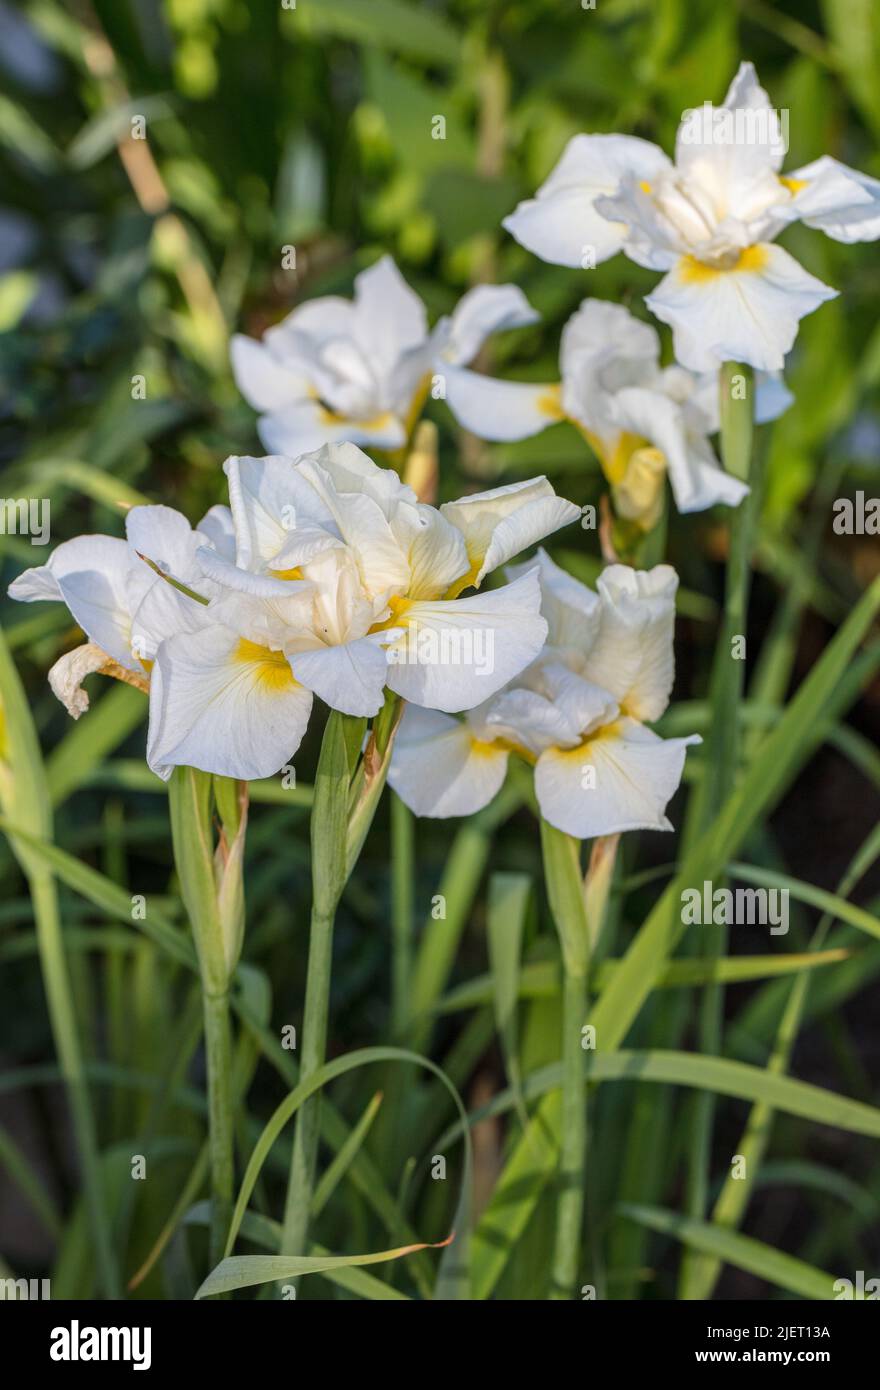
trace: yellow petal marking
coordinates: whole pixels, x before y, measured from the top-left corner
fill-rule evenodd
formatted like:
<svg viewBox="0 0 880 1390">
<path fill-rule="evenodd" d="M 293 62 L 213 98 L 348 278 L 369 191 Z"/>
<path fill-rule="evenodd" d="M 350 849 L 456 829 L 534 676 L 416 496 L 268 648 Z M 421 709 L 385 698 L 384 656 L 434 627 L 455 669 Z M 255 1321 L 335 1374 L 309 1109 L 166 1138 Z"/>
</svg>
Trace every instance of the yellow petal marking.
<svg viewBox="0 0 880 1390">
<path fill-rule="evenodd" d="M 705 284 L 730 273 L 759 272 L 765 268 L 768 262 L 768 251 L 763 245 L 757 244 L 744 249 L 730 266 L 719 267 L 702 262 L 690 255 L 683 256 L 678 263 L 678 278 L 685 284 Z"/>
<path fill-rule="evenodd" d="M 282 652 L 273 650 L 244 638 L 240 638 L 233 654 L 233 660 L 238 663 L 256 668 L 254 672 L 258 686 L 274 693 L 280 693 L 294 689 L 298 684 L 293 676 L 289 663 Z"/>
</svg>

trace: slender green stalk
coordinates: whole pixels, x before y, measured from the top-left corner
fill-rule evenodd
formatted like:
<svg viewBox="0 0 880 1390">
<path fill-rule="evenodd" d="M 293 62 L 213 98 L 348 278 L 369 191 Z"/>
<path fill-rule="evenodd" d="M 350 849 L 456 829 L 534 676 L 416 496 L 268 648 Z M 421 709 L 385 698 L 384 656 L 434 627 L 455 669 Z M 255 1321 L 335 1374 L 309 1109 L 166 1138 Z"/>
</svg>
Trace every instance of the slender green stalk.
<svg viewBox="0 0 880 1390">
<path fill-rule="evenodd" d="M 313 909 L 310 921 L 310 937 L 302 1036 L 300 1080 L 306 1081 L 325 1063 L 332 963 L 332 947 L 335 912 L 326 913 Z M 280 1254 L 295 1254 L 305 1252 L 312 1192 L 314 1187 L 320 1123 L 320 1096 L 316 1095 L 304 1104 L 295 1132 Z"/>
<path fill-rule="evenodd" d="M 211 1257 L 212 1265 L 221 1258 L 232 1207 L 234 1183 L 234 1133 L 231 1076 L 231 1038 L 229 993 L 213 995 L 203 992 L 204 1035 L 208 1088 L 210 1151 L 212 1187 Z"/>
<path fill-rule="evenodd" d="M 333 933 L 336 910 L 348 875 L 349 798 L 352 781 L 352 757 L 357 747 L 351 719 L 332 710 L 326 725 L 317 767 L 311 825 L 311 844 L 313 893 L 305 999 L 301 1037 L 300 1082 L 305 1082 L 325 1063 L 331 983 Z M 316 1094 L 304 1103 L 297 1121 L 285 1208 L 280 1254 L 305 1254 L 317 1159 L 320 1122 L 320 1094 Z"/>
<path fill-rule="evenodd" d="M 234 828 L 234 843 L 221 870 L 215 863 L 212 823 L 213 789 L 211 776 L 193 768 L 176 768 L 169 784 L 169 802 L 175 863 L 198 957 L 202 991 L 209 1116 L 209 1138 L 212 1208 L 210 1254 L 212 1266 L 221 1259 L 230 1217 L 234 1182 L 234 1133 L 232 1093 L 229 986 L 240 951 L 243 910 L 240 882 L 240 838 L 244 832 L 244 816 Z M 232 879 L 239 885 L 236 893 Z"/>
<path fill-rule="evenodd" d="M 714 658 L 710 687 L 712 719 L 703 766 L 705 774 L 694 798 L 685 838 L 686 847 L 706 822 L 713 818 L 733 789 L 740 753 L 739 711 L 745 688 L 745 651 L 734 650 L 736 643 L 746 641 L 752 553 L 761 498 L 760 451 L 752 467 L 753 403 L 754 384 L 749 368 L 726 362 L 720 373 L 721 454 L 725 470 L 750 485 L 750 493 L 731 514 L 723 619 Z M 698 1094 L 693 1103 L 686 1201 L 687 1214 L 702 1218 L 706 1213 L 709 1197 L 712 1132 L 716 1103 L 712 1092 Z M 698 1031 L 700 1050 L 706 1055 L 717 1055 L 722 1044 L 724 988 L 720 983 L 708 986 L 702 995 Z M 681 1297 L 692 1298 L 695 1268 L 705 1257 L 687 1247 L 683 1255 L 680 1280 Z M 727 928 L 713 929 L 706 954 L 716 959 L 727 953 Z"/>
<path fill-rule="evenodd" d="M 569 1299 L 574 1295 L 581 1252 L 587 1153 L 587 1104 L 583 1076 L 583 1050 L 581 1044 L 581 1029 L 587 1012 L 588 996 L 586 974 L 565 969 L 563 985 L 563 1032 L 562 1061 L 563 1067 L 562 1130 L 560 1152 L 560 1186 L 553 1260 L 551 1299 Z"/>
<path fill-rule="evenodd" d="M 587 1013 L 590 942 L 580 861 L 580 842 L 541 820 L 541 838 L 546 888 L 561 946 L 564 972 L 562 1038 L 563 1081 L 560 1126 L 560 1180 L 552 1270 L 551 1298 L 564 1299 L 574 1297 L 580 1260 L 587 1147 L 586 1099 L 583 1076 L 582 1026 Z"/>
<path fill-rule="evenodd" d="M 403 1038 L 408 1024 L 412 957 L 412 932 L 414 885 L 414 817 L 401 799 L 391 794 L 392 939 L 392 1027 L 395 1038 Z"/>
</svg>

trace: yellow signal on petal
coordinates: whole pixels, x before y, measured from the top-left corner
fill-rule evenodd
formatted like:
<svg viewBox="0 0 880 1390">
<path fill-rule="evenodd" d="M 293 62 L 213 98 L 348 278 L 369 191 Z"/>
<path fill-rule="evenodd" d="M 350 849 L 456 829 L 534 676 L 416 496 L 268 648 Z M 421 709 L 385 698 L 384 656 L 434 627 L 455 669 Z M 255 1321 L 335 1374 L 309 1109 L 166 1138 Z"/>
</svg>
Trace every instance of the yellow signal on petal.
<svg viewBox="0 0 880 1390">
<path fill-rule="evenodd" d="M 794 196 L 808 186 L 808 180 L 799 179 L 782 176 L 779 176 L 779 180 Z"/>
<path fill-rule="evenodd" d="M 287 660 L 282 652 L 273 650 L 244 638 L 240 638 L 233 654 L 233 660 L 238 664 L 254 667 L 257 683 L 265 689 L 278 693 L 294 688 L 297 684 Z"/>
<path fill-rule="evenodd" d="M 561 385 L 552 385 L 537 401 L 537 407 L 542 413 L 555 420 L 561 420 L 565 418 L 561 402 Z"/>
<path fill-rule="evenodd" d="M 369 630 L 370 634 L 390 629 L 402 625 L 412 604 L 411 600 L 397 596 L 392 596 L 387 603 L 390 610 L 388 618 L 371 626 Z"/>
<path fill-rule="evenodd" d="M 639 188 L 646 194 L 650 195 L 652 192 L 652 187 L 650 183 L 644 180 L 639 182 Z"/>
<path fill-rule="evenodd" d="M 303 580 L 304 576 L 300 567 L 299 566 L 285 570 L 270 570 L 271 577 L 282 580 L 296 581 Z"/>
<path fill-rule="evenodd" d="M 705 284 L 730 273 L 759 272 L 765 268 L 769 260 L 767 248 L 759 243 L 742 250 L 735 261 L 726 266 L 712 265 L 701 261 L 690 255 L 685 256 L 678 262 L 678 274 L 681 281 L 686 284 Z"/>
</svg>

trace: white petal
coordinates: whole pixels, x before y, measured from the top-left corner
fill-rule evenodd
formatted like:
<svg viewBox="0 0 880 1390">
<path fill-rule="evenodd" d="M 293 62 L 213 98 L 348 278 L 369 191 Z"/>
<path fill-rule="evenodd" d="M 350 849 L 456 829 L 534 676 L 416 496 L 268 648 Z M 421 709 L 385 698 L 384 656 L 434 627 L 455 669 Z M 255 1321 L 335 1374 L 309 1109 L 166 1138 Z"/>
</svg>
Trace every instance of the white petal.
<svg viewBox="0 0 880 1390">
<path fill-rule="evenodd" d="M 285 765 L 296 751 L 305 731 L 312 703 L 312 694 L 297 683 L 284 656 L 247 642 L 220 625 L 204 628 L 199 634 L 174 636 L 160 646 L 151 678 L 150 721 L 147 756 L 150 768 L 167 779 L 173 766 L 184 765 L 246 781 L 272 775 Z"/>
<path fill-rule="evenodd" d="M 462 532 L 473 568 L 473 582 L 478 585 L 486 574 L 510 560 L 527 548 L 580 516 L 580 507 L 558 497 L 545 476 L 475 494 L 441 506 L 442 515 Z"/>
<path fill-rule="evenodd" d="M 268 573 L 256 573 L 233 564 L 217 554 L 212 547 L 205 546 L 200 549 L 197 557 L 204 576 L 221 590 L 225 589 L 266 599 L 282 599 L 290 595 L 292 589 L 300 590 L 305 581 L 283 579 Z"/>
<path fill-rule="evenodd" d="M 465 365 L 473 360 L 486 340 L 494 333 L 535 323 L 540 320 L 540 315 L 531 307 L 522 291 L 515 285 L 479 285 L 470 290 L 461 298 L 447 326 L 446 344 L 442 356 L 445 361 L 458 365 Z"/>
<path fill-rule="evenodd" d="M 577 135 L 569 142 L 559 162 L 533 199 L 522 202 L 512 214 L 503 220 L 503 225 L 521 244 L 544 260 L 556 264 L 583 268 L 587 251 L 592 254 L 593 264 L 599 264 L 620 250 L 626 231 L 626 226 L 606 220 L 595 208 L 597 197 L 614 193 L 624 173 L 631 172 L 639 179 L 649 179 L 660 169 L 669 166 L 668 158 L 656 146 L 638 138 L 616 135 Z"/>
<path fill-rule="evenodd" d="M 535 559 L 516 566 L 509 566 L 506 571 L 509 578 L 517 578 L 533 569 L 537 564 L 541 591 L 541 611 L 548 623 L 548 645 L 586 653 L 591 649 L 599 630 L 601 603 L 597 594 L 557 565 L 543 549 L 539 548 Z"/>
<path fill-rule="evenodd" d="M 540 653 L 548 628 L 539 613 L 540 592 L 535 571 L 501 588 L 468 598 L 433 603 L 415 602 L 396 615 L 399 626 L 405 629 L 404 637 L 388 648 L 387 686 L 412 703 L 452 713 L 475 707 L 520 673 Z"/>
<path fill-rule="evenodd" d="M 236 538 L 236 562 L 243 569 L 258 570 L 267 568 L 287 543 L 291 532 L 304 525 L 332 528 L 332 518 L 329 511 L 306 479 L 302 477 L 293 460 L 280 455 L 261 458 L 232 456 L 224 462 Z"/>
<path fill-rule="evenodd" d="M 11 582 L 7 590 L 9 597 L 22 602 L 47 601 L 63 601 L 63 596 L 58 581 L 50 565 L 46 564 L 28 569 Z"/>
<path fill-rule="evenodd" d="M 317 647 L 290 654 L 291 667 L 297 680 L 321 698 L 328 706 L 345 714 L 357 716 L 375 716 L 384 703 L 384 687 L 388 670 L 387 658 L 379 640 L 387 635 L 383 632 L 338 645 Z"/>
<path fill-rule="evenodd" d="M 675 355 L 685 366 L 696 372 L 714 370 L 726 361 L 745 362 L 759 370 L 774 371 L 782 369 L 785 356 L 795 341 L 799 320 L 838 293 L 810 275 L 779 246 L 764 244 L 749 248 L 743 255 L 740 267 L 718 272 L 686 258 L 680 261 L 645 301 L 655 316 L 672 326 Z"/>
<path fill-rule="evenodd" d="M 354 336 L 360 348 L 380 376 L 390 372 L 404 353 L 422 344 L 427 338 L 427 321 L 425 308 L 419 297 L 405 281 L 393 259 L 386 255 L 355 278 Z"/>
<path fill-rule="evenodd" d="M 406 443 L 406 431 L 400 419 L 390 409 L 365 419 L 341 417 L 328 410 L 316 399 L 309 399 L 261 417 L 258 423 L 258 432 L 265 447 L 273 453 L 295 457 L 316 450 L 325 445 L 348 441 L 388 450 L 400 448 Z"/>
<path fill-rule="evenodd" d="M 76 622 L 93 642 L 127 669 L 139 669 L 139 664 L 132 656 L 130 642 L 131 628 L 129 594 L 132 557 L 126 541 L 102 535 L 84 535 L 60 544 L 53 552 L 46 565 L 26 572 L 10 585 L 10 597 L 27 601 L 62 598 Z M 52 592 L 53 580 L 57 588 Z"/>
<path fill-rule="evenodd" d="M 407 706 L 395 741 L 388 777 L 389 784 L 415 815 L 439 818 L 470 815 L 488 805 L 502 786 L 507 771 L 508 753 L 490 743 L 476 740 L 466 724 L 435 711 Z"/>
<path fill-rule="evenodd" d="M 403 537 L 398 533 L 402 543 L 406 544 L 406 558 L 410 568 L 410 578 L 407 592 L 408 598 L 423 600 L 441 598 L 458 579 L 468 573 L 470 566 L 466 545 L 462 533 L 434 508 L 420 503 L 416 509 L 418 524 Z"/>
<path fill-rule="evenodd" d="M 618 717 L 619 707 L 608 692 L 584 679 L 548 654 L 545 648 L 545 654 L 521 676 L 522 683 L 502 691 L 491 702 L 481 717 L 486 730 L 537 755 L 549 747 L 576 747 L 587 732 Z"/>
<path fill-rule="evenodd" d="M 721 468 L 706 438 L 687 430 L 685 413 L 677 403 L 658 392 L 628 387 L 617 394 L 618 418 L 625 430 L 649 440 L 664 455 L 678 510 L 685 513 L 703 510 L 719 503 L 736 507 L 748 492 L 748 487 Z"/>
<path fill-rule="evenodd" d="M 597 585 L 602 603 L 599 634 L 587 658 L 584 672 L 587 678 L 613 695 L 627 714 L 639 719 L 656 720 L 667 706 L 674 678 L 673 638 L 678 577 L 669 565 L 659 565 L 646 572 L 616 564 L 607 567 L 600 576 Z"/>
<path fill-rule="evenodd" d="M 824 156 L 787 176 L 792 184 L 806 182 L 806 187 L 795 192 L 791 208 L 807 226 L 819 229 L 835 240 L 846 243 L 872 241 L 880 238 L 880 181 L 840 163 L 829 156 Z"/>
<path fill-rule="evenodd" d="M 663 740 L 633 721 L 624 718 L 573 750 L 550 749 L 541 755 L 535 768 L 535 789 L 542 816 L 557 828 L 580 839 L 639 829 L 672 830 L 664 811 L 679 784 L 687 745 L 700 742 L 699 736 Z"/>
<path fill-rule="evenodd" d="M 721 108 L 705 103 L 686 115 L 679 128 L 676 143 L 676 168 L 710 190 L 722 207 L 729 205 L 735 212 L 752 187 L 767 174 L 779 172 L 785 155 L 785 142 L 778 117 L 750 61 L 740 65 Z"/>
<path fill-rule="evenodd" d="M 279 411 L 307 395 L 308 385 L 300 372 L 289 369 L 266 345 L 236 333 L 231 339 L 230 348 L 232 369 L 237 386 L 250 405 L 260 412 Z"/>
<path fill-rule="evenodd" d="M 650 269 L 665 270 L 674 264 L 676 258 L 685 248 L 685 241 L 681 230 L 666 214 L 649 190 L 651 186 L 639 176 L 627 174 L 621 181 L 615 193 L 599 197 L 596 201 L 596 211 L 613 225 L 625 228 L 620 249 L 637 264 Z"/>
<path fill-rule="evenodd" d="M 211 507 L 198 524 L 196 530 L 202 534 L 223 558 L 234 561 L 235 555 L 235 535 L 231 509 L 223 505 L 216 505 Z"/>
<path fill-rule="evenodd" d="M 306 457 L 302 462 L 313 461 L 331 478 L 338 492 L 362 492 L 376 502 L 386 519 L 391 522 L 397 509 L 402 505 L 408 503 L 414 506 L 417 502 L 417 496 L 410 487 L 402 482 L 395 469 L 376 465 L 362 450 L 352 443 L 342 442 L 328 445 Z"/>
<path fill-rule="evenodd" d="M 522 383 L 498 380 L 466 369 L 446 366 L 443 371 L 446 385 L 446 401 L 459 423 L 480 438 L 499 441 L 517 440 L 531 436 L 563 418 L 558 385 Z"/>
<path fill-rule="evenodd" d="M 356 558 L 365 595 L 373 599 L 406 592 L 410 577 L 409 565 L 398 541 L 379 504 L 362 492 L 343 492 L 338 490 L 333 479 L 314 458 L 301 459 L 298 470 L 302 478 L 308 480 L 331 517 L 339 535 Z"/>
<path fill-rule="evenodd" d="M 312 352 L 330 339 L 352 337 L 354 332 L 355 310 L 352 301 L 337 295 L 315 297 L 297 306 L 284 320 L 265 331 L 264 340 L 278 360 L 286 361 L 300 356 L 306 344 Z"/>
<path fill-rule="evenodd" d="M 212 599 L 207 609 L 202 609 L 203 620 L 201 625 L 220 624 L 257 645 L 280 650 L 296 636 L 312 638 L 313 589 L 310 584 L 293 581 L 285 583 L 283 591 L 267 595 L 259 595 L 233 590 L 221 590 L 219 595 Z"/>
</svg>

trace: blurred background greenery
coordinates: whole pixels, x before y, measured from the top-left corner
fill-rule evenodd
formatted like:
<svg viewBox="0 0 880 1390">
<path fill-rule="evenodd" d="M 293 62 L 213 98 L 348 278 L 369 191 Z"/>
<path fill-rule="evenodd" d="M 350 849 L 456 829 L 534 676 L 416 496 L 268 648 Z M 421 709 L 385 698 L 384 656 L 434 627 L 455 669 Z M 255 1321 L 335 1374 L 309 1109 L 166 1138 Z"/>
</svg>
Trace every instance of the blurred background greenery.
<svg viewBox="0 0 880 1390">
<path fill-rule="evenodd" d="M 642 296 L 657 278 L 621 257 L 589 273 L 543 265 L 500 230 L 500 220 L 547 175 L 570 136 L 581 130 L 634 132 L 670 148 L 682 109 L 721 98 L 741 58 L 752 58 L 775 106 L 790 110 L 790 168 L 826 153 L 880 176 L 880 9 L 871 1 L 598 0 L 594 10 L 571 0 L 34 0 L 0 3 L 0 454 L 3 496 L 50 498 L 53 543 L 87 531 L 122 532 L 121 507 L 145 498 L 178 507 L 193 520 L 225 495 L 220 464 L 229 453 L 260 453 L 251 409 L 238 396 L 227 365 L 230 332 L 258 334 L 308 296 L 350 292 L 354 274 L 388 250 L 436 318 L 481 279 L 521 284 L 543 324 L 498 338 L 480 364 L 517 379 L 553 380 L 561 325 L 586 294 L 619 300 L 646 317 Z M 857 489 L 879 490 L 880 264 L 873 246 L 843 246 L 798 226 L 782 239 L 806 268 L 842 293 L 804 322 L 786 375 L 797 403 L 768 436 L 769 470 L 751 639 L 783 634 L 782 683 L 806 670 L 879 565 L 876 539 L 833 537 L 829 500 Z M 149 943 L 110 938 L 97 954 L 84 938 L 71 957 L 80 1026 L 96 1082 L 102 1147 L 125 1168 L 133 1137 L 152 1136 L 161 1176 L 113 1215 L 128 1276 L 152 1246 L 193 1163 L 200 1078 L 192 989 Z M 165 803 L 142 766 L 145 706 L 137 692 L 90 681 L 94 711 L 74 727 L 48 691 L 45 670 L 76 638 L 61 605 L 22 609 L 4 600 L 1 611 L 46 755 L 59 844 L 132 894 L 161 886 L 175 915 Z M 396 900 L 388 869 L 388 808 L 383 809 L 344 903 L 336 949 L 331 1050 L 336 1052 L 389 1037 L 388 919 L 402 910 L 421 928 L 453 838 L 474 879 L 439 975 L 441 987 L 487 970 L 483 886 L 492 824 L 416 827 L 417 877 L 413 902 Z M 801 1129 L 781 1122 L 773 1200 L 758 1194 L 751 1230 L 817 1259 L 863 1268 L 880 1193 L 880 1170 L 868 1144 L 824 1131 L 807 1145 Z M 309 905 L 307 795 L 255 807 L 249 838 L 247 959 L 272 997 L 264 1011 L 274 1030 L 300 1016 Z M 832 748 L 817 757 L 752 855 L 833 888 L 877 814 L 877 685 L 852 716 L 863 772 Z M 5 1153 L 38 1173 L 51 1206 L 21 1201 L 14 1183 L 0 1201 L 0 1252 L 17 1268 L 51 1265 L 59 1210 L 74 1209 L 79 1185 L 59 1094 L 46 1079 L 12 1087 L 0 1101 Z M 523 444 L 491 447 L 461 435 L 441 401 L 427 407 L 440 432 L 440 496 L 542 472 L 579 504 L 598 500 L 603 482 L 579 435 L 565 423 Z M 14 1068 L 49 1065 L 53 1056 L 24 883 L 4 843 L 0 926 L 2 1062 Z M 859 969 L 815 997 L 800 1075 L 869 1099 L 879 1053 L 866 990 L 880 971 L 876 942 Z M 670 519 L 669 556 L 682 575 L 678 701 L 704 692 L 724 555 L 724 529 L 709 515 Z M 422 1037 L 474 1104 L 499 1088 L 504 1072 L 488 1006 Z M 742 989 L 731 994 L 735 1053 L 754 1059 L 771 1037 L 778 994 Z M 377 1215 L 357 1189 L 325 1214 L 320 1237 L 335 1249 L 371 1249 Z M 491 866 L 538 870 L 538 846 L 529 814 L 521 811 L 495 840 Z M 56 1283 L 81 1294 L 92 1289 L 91 1256 L 81 1223 L 67 1227 Z M 554 1056 L 551 1000 L 530 1005 L 522 1042 L 526 1070 Z M 184 1246 L 176 1240 L 141 1290 L 192 1293 Z M 280 1095 L 278 1076 L 261 1064 L 241 1123 L 243 1145 Z M 599 562 L 594 533 L 561 536 L 552 553 L 587 578 Z M 835 1224 L 842 1195 L 807 1170 L 840 1169 L 859 1189 L 862 1213 Z M 0 536 L 4 581 L 46 556 L 21 536 Z M 435 1086 L 420 1088 L 418 1136 L 427 1143 L 450 1118 Z M 428 1236 L 443 1234 L 443 1198 L 419 1189 L 405 1202 Z M 373 1142 L 393 1191 L 412 1151 L 378 1127 Z M 501 1293 L 541 1297 L 540 1257 L 508 1272 Z M 82 897 L 63 890 L 67 931 L 105 922 Z M 486 1188 L 497 1168 L 500 1136 L 485 1126 L 479 1173 Z M 333 1093 L 353 1123 L 365 1101 L 347 1079 Z M 670 1291 L 659 1246 L 645 1280 L 648 1295 Z M 756 1280 L 728 1270 L 723 1295 L 755 1293 Z M 630 919 L 637 922 L 657 891 L 650 882 L 634 891 Z M 259 1198 L 277 1218 L 282 1161 Z M 739 1110 L 722 1113 L 720 1151 L 738 1135 Z M 309 781 L 320 731 L 314 729 L 296 767 Z M 640 868 L 667 862 L 671 849 L 641 846 Z M 675 1190 L 675 1144 L 657 1185 Z M 152 1079 L 152 1091 L 122 1082 L 119 1069 Z M 146 141 L 130 139 L 135 118 L 145 118 Z M 283 269 L 284 247 L 296 247 L 296 269 Z M 330 1284 L 313 1279 L 307 1293 L 328 1297 Z M 144 399 L 133 398 L 132 378 L 144 377 Z M 544 949 L 533 921 L 529 949 Z M 527 1240 L 541 1243 L 540 1214 Z M 430 136 L 442 114 L 446 139 Z"/>
</svg>

